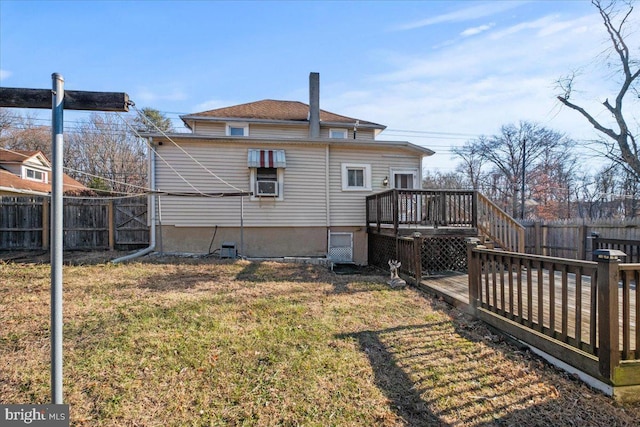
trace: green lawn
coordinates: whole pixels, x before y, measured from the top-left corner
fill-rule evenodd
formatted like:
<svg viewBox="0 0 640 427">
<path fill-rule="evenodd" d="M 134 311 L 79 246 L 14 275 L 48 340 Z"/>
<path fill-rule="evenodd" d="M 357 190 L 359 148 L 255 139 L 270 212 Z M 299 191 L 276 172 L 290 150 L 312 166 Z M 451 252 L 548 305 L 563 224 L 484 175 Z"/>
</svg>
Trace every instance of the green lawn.
<svg viewBox="0 0 640 427">
<path fill-rule="evenodd" d="M 475 321 L 414 289 L 390 289 L 383 274 L 338 276 L 321 267 L 294 264 L 175 260 L 162 263 L 65 267 L 64 292 L 64 399 L 70 406 L 72 426 L 336 426 L 530 425 L 561 425 L 583 419 L 579 425 L 635 425 L 640 419 L 638 407 L 618 407 L 612 401 L 525 353 L 506 344 Z M 49 266 L 41 265 L 0 263 L 0 403 L 49 403 Z"/>
</svg>

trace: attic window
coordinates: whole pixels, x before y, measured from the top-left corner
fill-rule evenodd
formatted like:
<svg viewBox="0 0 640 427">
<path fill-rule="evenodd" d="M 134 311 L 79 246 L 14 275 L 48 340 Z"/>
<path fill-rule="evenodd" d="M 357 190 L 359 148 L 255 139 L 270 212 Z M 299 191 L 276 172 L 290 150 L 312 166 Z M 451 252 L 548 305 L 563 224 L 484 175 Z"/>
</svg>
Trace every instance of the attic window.
<svg viewBox="0 0 640 427">
<path fill-rule="evenodd" d="M 41 171 L 35 170 L 36 169 L 25 168 L 25 177 L 26 179 L 40 182 L 47 182 L 46 179 L 46 173 Z"/>
<path fill-rule="evenodd" d="M 329 137 L 333 139 L 347 139 L 347 130 L 345 129 L 330 129 L 329 133 Z"/>
<path fill-rule="evenodd" d="M 245 123 L 234 123 L 232 124 L 227 124 L 226 127 L 226 135 L 229 136 L 248 136 L 249 134 L 249 125 Z"/>
</svg>

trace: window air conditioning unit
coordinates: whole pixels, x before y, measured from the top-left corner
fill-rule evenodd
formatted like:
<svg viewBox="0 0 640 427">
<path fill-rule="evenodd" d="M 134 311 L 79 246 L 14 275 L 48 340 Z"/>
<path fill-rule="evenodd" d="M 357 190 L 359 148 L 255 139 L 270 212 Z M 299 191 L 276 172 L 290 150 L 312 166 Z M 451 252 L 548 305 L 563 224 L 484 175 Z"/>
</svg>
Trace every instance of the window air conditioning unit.
<svg viewBox="0 0 640 427">
<path fill-rule="evenodd" d="M 257 186 L 256 195 L 259 196 L 278 196 L 278 185 L 277 181 L 257 181 L 256 186 Z"/>
</svg>

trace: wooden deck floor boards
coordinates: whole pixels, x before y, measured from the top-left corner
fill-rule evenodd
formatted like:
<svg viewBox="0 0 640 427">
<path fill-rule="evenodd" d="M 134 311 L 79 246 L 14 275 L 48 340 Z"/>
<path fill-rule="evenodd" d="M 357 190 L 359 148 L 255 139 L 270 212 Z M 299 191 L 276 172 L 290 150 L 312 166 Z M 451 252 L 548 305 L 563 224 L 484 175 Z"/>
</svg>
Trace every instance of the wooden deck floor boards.
<svg viewBox="0 0 640 427">
<path fill-rule="evenodd" d="M 576 300 L 576 284 L 575 275 L 567 275 L 566 292 L 563 292 L 563 286 L 562 277 L 556 274 L 554 278 L 555 283 L 553 299 L 554 313 L 552 326 L 551 318 L 550 290 L 548 283 L 548 273 L 544 275 L 541 297 L 544 304 L 540 313 L 537 275 L 533 271 L 531 319 L 534 323 L 539 323 L 539 317 L 542 312 L 542 326 L 547 327 L 552 327 L 560 338 L 566 335 L 576 338 L 587 344 L 591 345 L 591 315 L 590 311 L 592 294 L 591 278 L 587 276 L 582 276 L 581 287 L 581 300 Z M 444 297 L 455 305 L 467 306 L 469 302 L 469 292 L 468 275 L 464 274 L 434 276 L 423 278 L 421 285 L 431 291 Z M 509 289 L 505 279 L 504 307 L 509 311 L 511 298 L 513 298 L 514 312 L 517 312 L 517 287 L 514 282 L 511 297 L 509 293 Z M 526 277 L 522 279 L 522 307 L 523 317 L 527 316 L 528 310 L 526 294 Z M 635 333 L 637 326 L 633 315 L 630 322 L 630 349 L 636 349 Z M 629 304 L 631 313 L 635 313 L 636 306 L 635 285 L 630 289 L 630 299 Z M 502 293 L 500 289 L 500 280 L 498 276 L 495 296 L 498 307 L 502 307 Z M 622 324 L 623 308 L 622 298 L 620 298 L 619 309 L 620 324 Z M 492 283 L 489 283 L 489 293 L 492 302 L 494 297 Z M 579 337 L 576 337 L 576 322 L 580 323 Z M 620 348 L 623 349 L 623 341 L 622 330 L 620 330 Z M 582 304 L 580 313 L 576 313 L 578 303 Z M 563 324 L 563 311 L 567 314 Z M 483 282 L 483 293 L 487 290 Z"/>
</svg>

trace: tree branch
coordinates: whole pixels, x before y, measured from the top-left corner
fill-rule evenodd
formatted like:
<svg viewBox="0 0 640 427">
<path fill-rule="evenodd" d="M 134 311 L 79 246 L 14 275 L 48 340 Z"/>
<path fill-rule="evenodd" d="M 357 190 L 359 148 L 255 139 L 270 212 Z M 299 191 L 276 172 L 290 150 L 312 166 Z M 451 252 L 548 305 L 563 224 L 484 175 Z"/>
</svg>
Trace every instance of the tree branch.
<svg viewBox="0 0 640 427">
<path fill-rule="evenodd" d="M 583 108 L 577 105 L 572 103 L 562 96 L 558 96 L 557 99 L 566 106 L 582 114 L 594 127 L 596 129 L 610 137 L 615 140 L 618 140 L 619 135 L 615 133 L 612 129 L 606 128 L 603 126 L 592 116 Z"/>
</svg>

